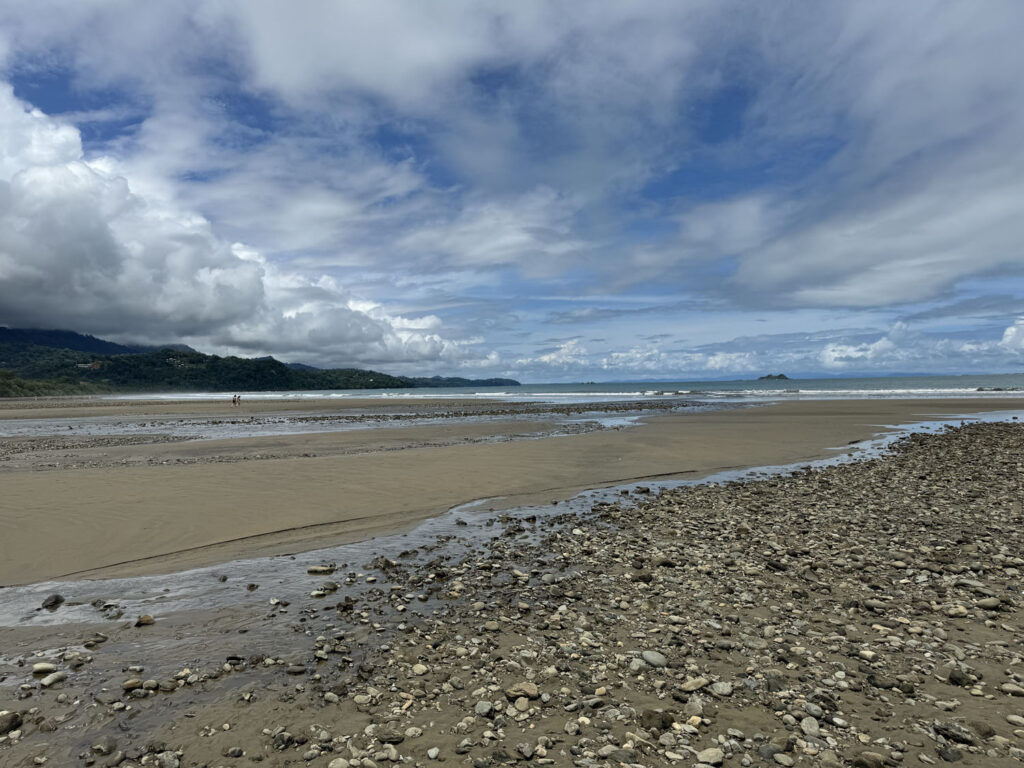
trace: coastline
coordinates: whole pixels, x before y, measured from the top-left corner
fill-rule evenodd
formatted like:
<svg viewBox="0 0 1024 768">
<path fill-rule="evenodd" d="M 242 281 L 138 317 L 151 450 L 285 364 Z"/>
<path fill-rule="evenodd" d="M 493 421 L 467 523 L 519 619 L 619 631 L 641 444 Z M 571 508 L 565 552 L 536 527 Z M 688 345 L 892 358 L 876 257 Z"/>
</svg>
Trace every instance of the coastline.
<svg viewBox="0 0 1024 768">
<path fill-rule="evenodd" d="M 487 499 L 489 508 L 502 509 L 566 499 L 583 490 L 654 478 L 699 478 L 721 470 L 808 461 L 833 455 L 845 445 L 872 437 L 889 426 L 968 413 L 1019 409 L 1024 402 L 1010 397 L 1004 400 L 878 400 L 789 402 L 745 408 L 655 415 L 632 428 L 532 439 L 530 430 L 543 431 L 550 423 L 531 424 L 520 439 L 506 439 L 525 425 L 499 418 L 478 423 L 447 423 L 316 434 L 86 448 L 69 451 L 69 465 L 84 457 L 104 455 L 107 466 L 51 471 L 10 471 L 1 475 L 8 512 L 0 522 L 0 584 L 12 585 L 63 577 L 94 578 L 168 572 L 243 558 L 304 551 L 411 529 L 417 522 L 473 500 Z M 68 415 L 175 416 L 231 414 L 230 404 L 128 402 L 115 406 L 66 406 Z M 340 407 L 334 402 L 259 404 L 259 412 L 323 413 Z M 398 403 L 386 406 L 405 413 L 425 404 Z M 6 410 L 5 418 L 27 418 L 23 408 Z M 367 408 L 367 403 L 346 401 L 340 408 Z M 146 463 L 123 466 L 142 455 Z M 446 400 L 437 407 L 460 407 Z"/>
<path fill-rule="evenodd" d="M 492 512 L 477 504 L 428 522 L 417 536 L 399 535 L 307 555 L 236 561 L 188 573 L 0 589 L 4 607 L 0 641 L 0 763 L 19 766 L 43 764 L 173 768 L 243 764 L 352 768 L 400 764 L 639 766 L 792 766 L 811 768 L 878 768 L 915 762 L 1010 768 L 1024 759 L 1024 673 L 1018 648 L 1024 640 L 1024 519 L 1021 454 L 1024 422 L 1007 421 L 912 432 L 881 454 L 808 468 L 806 462 L 689 484 L 587 493 L 568 504 Z M 649 427 L 564 438 L 566 447 L 592 435 L 627 435 L 637 457 L 669 436 L 719 434 L 721 447 L 750 444 L 760 433 L 764 455 L 821 451 L 809 437 L 873 435 L 875 417 L 908 414 L 833 407 L 798 414 L 767 408 L 655 418 Z M 29 472 L 53 480 L 74 470 Z M 794 432 L 802 417 L 819 426 Z"/>
</svg>

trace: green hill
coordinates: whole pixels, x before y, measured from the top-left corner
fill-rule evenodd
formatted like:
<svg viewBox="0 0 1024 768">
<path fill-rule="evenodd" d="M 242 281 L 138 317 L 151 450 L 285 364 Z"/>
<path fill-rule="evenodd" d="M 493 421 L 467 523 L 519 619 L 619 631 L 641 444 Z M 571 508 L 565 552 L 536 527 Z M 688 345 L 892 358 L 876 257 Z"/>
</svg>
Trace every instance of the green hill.
<svg viewBox="0 0 1024 768">
<path fill-rule="evenodd" d="M 0 368 L 12 372 L 5 380 L 8 389 L 31 390 L 36 394 L 69 394 L 81 392 L 233 391 L 237 392 L 336 389 L 405 388 L 469 386 L 517 386 L 519 382 L 509 379 L 483 379 L 399 377 L 371 370 L 355 369 L 319 369 L 302 365 L 288 365 L 270 357 L 253 359 L 202 354 L 186 347 L 163 348 L 127 347 L 65 331 L 26 331 L 19 329 L 0 329 Z M 106 345 L 117 347 L 118 353 L 106 354 L 82 348 L 105 349 Z M 72 343 L 73 347 L 57 346 L 62 339 Z"/>
</svg>

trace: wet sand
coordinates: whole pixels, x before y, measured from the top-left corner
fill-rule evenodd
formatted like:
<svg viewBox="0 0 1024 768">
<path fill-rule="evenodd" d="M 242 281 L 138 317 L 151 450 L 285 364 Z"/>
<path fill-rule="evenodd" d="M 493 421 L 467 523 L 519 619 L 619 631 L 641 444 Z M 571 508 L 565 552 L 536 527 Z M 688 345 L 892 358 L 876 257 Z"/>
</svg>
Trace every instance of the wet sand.
<svg viewBox="0 0 1024 768">
<path fill-rule="evenodd" d="M 93 577 L 166 572 L 243 557 L 301 551 L 407 529 L 418 521 L 474 499 L 488 499 L 488 507 L 504 508 L 568 498 L 579 491 L 649 478 L 698 477 L 727 468 L 798 462 L 834 455 L 836 449 L 872 436 L 890 425 L 975 412 L 1019 409 L 1024 403 L 1018 397 L 1001 400 L 917 400 L 804 401 L 709 412 L 683 412 L 650 417 L 640 426 L 541 439 L 507 439 L 549 428 L 551 424 L 496 420 L 249 439 L 74 448 L 62 454 L 55 471 L 13 470 L 1 473 L 4 512 L 0 517 L 0 584 L 21 584 L 71 575 Z M 57 407 L 62 416 L 206 415 L 238 412 L 228 404 L 187 402 L 127 403 L 106 401 L 35 409 L 21 404 L 1 410 L 0 418 L 50 417 Z M 249 404 L 253 412 L 326 413 L 342 408 L 425 408 L 425 403 L 382 404 L 376 400 Z M 452 409 L 460 404 L 442 400 L 439 408 Z M 99 466 L 61 469 L 91 462 Z"/>
</svg>

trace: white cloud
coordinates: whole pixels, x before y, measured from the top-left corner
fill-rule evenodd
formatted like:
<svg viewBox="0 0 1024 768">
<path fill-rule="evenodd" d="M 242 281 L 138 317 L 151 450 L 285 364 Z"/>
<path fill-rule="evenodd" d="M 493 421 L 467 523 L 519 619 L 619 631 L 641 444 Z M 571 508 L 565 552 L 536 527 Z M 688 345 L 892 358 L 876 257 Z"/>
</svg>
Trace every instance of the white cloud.
<svg viewBox="0 0 1024 768">
<path fill-rule="evenodd" d="M 389 313 L 376 303 L 362 303 L 327 276 L 314 279 L 282 270 L 254 251 L 222 241 L 204 217 L 177 207 L 169 200 L 134 193 L 129 180 L 115 172 L 116 164 L 108 159 L 86 160 L 76 130 L 22 104 L 4 83 L 0 88 L 0 322 L 15 326 L 70 328 L 125 339 L 167 342 L 182 339 L 255 353 L 273 352 L 323 363 L 360 362 L 388 363 L 461 357 L 466 346 L 443 338 L 436 316 L 404 317 Z"/>
</svg>

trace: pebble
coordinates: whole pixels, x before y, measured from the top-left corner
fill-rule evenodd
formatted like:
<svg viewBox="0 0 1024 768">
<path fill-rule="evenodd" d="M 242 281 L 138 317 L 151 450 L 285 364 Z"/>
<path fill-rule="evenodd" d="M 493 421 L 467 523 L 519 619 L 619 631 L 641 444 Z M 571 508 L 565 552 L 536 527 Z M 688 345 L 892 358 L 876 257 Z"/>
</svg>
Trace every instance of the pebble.
<svg viewBox="0 0 1024 768">
<path fill-rule="evenodd" d="M 62 671 L 57 671 L 50 674 L 40 680 L 40 685 L 45 688 L 50 687 L 67 679 L 68 676 L 66 672 L 61 670 Z"/>
<path fill-rule="evenodd" d="M 720 748 L 715 747 L 702 750 L 696 753 L 696 758 L 699 764 L 718 766 L 722 765 L 724 758 L 724 752 Z"/>
<path fill-rule="evenodd" d="M 657 668 L 666 667 L 668 664 L 668 660 L 664 655 L 657 651 L 651 650 L 644 650 L 641 655 L 644 661 L 651 666 Z"/>
</svg>

